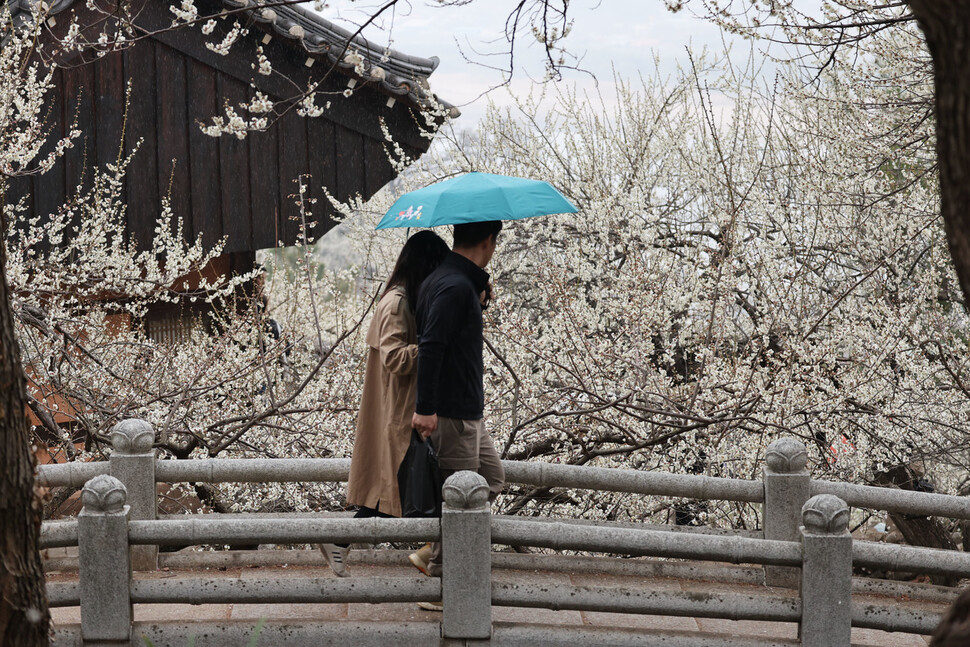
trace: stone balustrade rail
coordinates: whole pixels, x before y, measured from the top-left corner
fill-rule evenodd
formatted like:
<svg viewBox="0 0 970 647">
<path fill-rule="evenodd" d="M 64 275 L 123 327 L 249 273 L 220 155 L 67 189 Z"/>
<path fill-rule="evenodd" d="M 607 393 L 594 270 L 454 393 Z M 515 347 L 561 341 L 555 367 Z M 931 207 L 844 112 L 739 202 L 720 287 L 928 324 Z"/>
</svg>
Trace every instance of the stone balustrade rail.
<svg viewBox="0 0 970 647">
<path fill-rule="evenodd" d="M 852 626 L 924 634 L 932 632 L 940 617 L 890 605 L 855 604 L 851 599 L 853 566 L 970 577 L 970 554 L 852 540 L 848 530 L 850 506 L 970 520 L 970 502 L 967 498 L 811 480 L 804 445 L 787 437 L 769 445 L 763 481 L 757 481 L 538 463 L 505 462 L 507 481 L 520 484 L 763 504 L 764 529 L 755 536 L 750 532 L 675 532 L 661 525 L 501 517 L 490 514 L 485 480 L 474 472 L 459 472 L 445 482 L 440 519 L 325 518 L 318 515 L 282 515 L 208 514 L 157 519 L 155 482 L 340 482 L 348 478 L 348 459 L 274 459 L 158 461 L 151 447 L 155 432 L 145 420 L 125 420 L 111 432 L 115 450 L 107 462 L 40 466 L 37 478 L 39 485 L 82 487 L 83 509 L 75 519 L 43 523 L 42 547 L 78 546 L 79 581 L 47 585 L 51 606 L 80 606 L 82 644 L 132 644 L 133 603 L 286 603 L 443 601 L 442 641 L 489 641 L 493 634 L 491 605 L 800 623 L 799 638 L 802 647 L 849 646 Z M 157 568 L 159 546 L 255 543 L 283 544 L 442 541 L 444 566 L 443 578 L 316 578 L 228 580 L 216 578 L 133 580 L 131 571 Z M 572 551 L 764 565 L 766 584 L 797 590 L 797 596 L 756 596 L 734 593 L 643 592 L 607 587 L 497 583 L 491 582 L 492 543 Z M 550 626 L 545 634 L 548 644 L 575 644 L 578 636 Z M 683 636 L 682 645 L 701 644 Z"/>
</svg>

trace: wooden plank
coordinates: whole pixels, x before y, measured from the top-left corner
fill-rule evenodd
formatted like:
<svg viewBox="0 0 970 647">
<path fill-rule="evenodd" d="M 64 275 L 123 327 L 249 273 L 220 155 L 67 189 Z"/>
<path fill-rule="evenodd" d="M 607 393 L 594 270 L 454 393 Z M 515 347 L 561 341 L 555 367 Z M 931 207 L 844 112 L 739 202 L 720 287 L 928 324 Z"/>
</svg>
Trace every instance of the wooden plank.
<svg viewBox="0 0 970 647">
<path fill-rule="evenodd" d="M 195 30 L 176 29 L 157 33 L 154 38 L 192 58 L 247 84 L 254 82 L 261 91 L 277 99 L 287 99 L 296 96 L 312 82 L 320 82 L 318 104 L 331 100 L 328 116 L 334 122 L 378 140 L 382 139 L 378 117 L 383 117 L 401 142 L 425 151 L 430 142 L 421 136 L 408 106 L 399 99 L 390 109 L 385 105 L 389 97 L 369 85 L 358 85 L 350 99 L 341 96 L 350 78 L 342 72 L 331 69 L 332 65 L 324 58 L 318 59 L 311 68 L 304 65 L 309 55 L 302 46 L 273 32 L 271 42 L 262 46 L 265 54 L 273 64 L 274 74 L 267 76 L 256 74 L 251 66 L 264 33 L 260 24 L 250 24 L 250 35 L 237 40 L 228 56 L 222 56 L 206 48 L 206 42 L 219 42 L 232 26 L 234 18 L 219 19 L 212 34 L 204 38 Z M 169 28 L 172 18 L 166 3 L 147 2 L 137 16 L 136 24 L 149 31 Z M 200 1 L 200 16 L 220 12 L 221 5 Z M 239 22 L 246 24 L 245 16 Z"/>
<path fill-rule="evenodd" d="M 181 54 L 160 43 L 156 43 L 155 54 L 157 95 L 158 181 L 160 197 L 168 196 L 173 214 L 183 222 L 184 239 L 194 241 L 195 235 L 192 218 L 189 133 L 190 125 L 187 106 L 188 96 L 185 59 Z"/>
<path fill-rule="evenodd" d="M 249 157 L 250 187 L 253 241 L 254 249 L 262 249 L 278 247 L 283 234 L 279 217 L 281 204 L 280 195 L 280 177 L 278 161 L 278 128 L 270 127 L 264 132 L 253 132 L 247 138 Z M 250 89 L 250 97 L 255 95 Z"/>
<path fill-rule="evenodd" d="M 228 255 L 229 267 L 229 273 L 232 275 L 241 275 L 252 271 L 256 266 L 255 251 L 241 251 L 232 253 Z M 249 282 L 239 287 L 244 291 L 249 290 L 250 292 L 254 282 Z"/>
<path fill-rule="evenodd" d="M 252 224 L 251 219 L 248 147 L 246 141 L 229 134 L 219 137 L 219 159 L 221 179 L 220 187 L 222 195 L 222 221 L 223 231 L 227 238 L 225 252 L 238 252 L 252 250 Z M 217 74 L 217 93 L 221 106 L 229 105 L 245 118 L 249 115 L 239 108 L 239 104 L 247 102 L 247 86 L 237 80 L 222 74 Z"/>
<path fill-rule="evenodd" d="M 368 198 L 376 193 L 395 177 L 396 173 L 389 159 L 383 142 L 365 138 L 364 143 L 365 183 L 365 194 Z"/>
<path fill-rule="evenodd" d="M 335 211 L 321 188 L 325 187 L 333 194 L 336 189 L 336 169 L 334 124 L 324 117 L 307 119 L 308 139 L 308 151 L 309 171 L 312 177 L 311 186 L 311 194 L 317 201 L 314 207 L 314 219 L 317 223 L 313 230 L 314 236 L 317 240 L 335 225 L 333 218 Z"/>
<path fill-rule="evenodd" d="M 81 133 L 80 137 L 74 140 L 72 148 L 66 150 L 64 155 L 65 175 L 65 183 L 68 199 L 72 199 L 90 189 L 93 184 L 93 176 L 96 165 L 95 135 L 97 126 L 95 118 L 95 108 L 96 86 L 94 65 L 89 64 L 63 70 L 63 86 L 66 99 L 64 111 L 65 129 L 76 127 Z"/>
<path fill-rule="evenodd" d="M 293 110 L 280 117 L 274 127 L 279 129 L 278 142 L 278 162 L 280 171 L 281 215 L 281 228 L 285 245 L 295 245 L 301 227 L 300 211 L 297 204 L 298 194 L 298 184 L 295 180 L 308 172 L 306 120 L 299 116 Z"/>
<path fill-rule="evenodd" d="M 365 180 L 364 152 L 363 145 L 364 138 L 358 133 L 338 125 L 335 128 L 336 186 L 336 197 L 343 202 L 351 196 L 359 194 L 363 195 L 366 191 Z"/>
<path fill-rule="evenodd" d="M 57 161 L 51 169 L 42 175 L 36 175 L 34 181 L 34 200 L 36 212 L 45 221 L 47 216 L 58 211 L 65 202 L 65 194 L 64 163 L 62 159 Z M 63 113 L 64 103 L 63 70 L 56 70 L 54 74 L 54 88 L 47 95 L 47 107 L 44 116 L 48 134 L 45 142 L 36 161 L 44 160 L 64 134 Z"/>
<path fill-rule="evenodd" d="M 294 82 L 304 87 L 310 71 L 304 64 L 305 56 L 298 55 L 294 47 L 285 43 L 272 42 L 263 48 L 271 57 L 275 68 L 278 64 L 285 67 L 278 70 L 281 74 L 265 76 L 257 74 L 252 67 L 262 33 L 258 27 L 254 27 L 248 37 L 240 38 L 232 47 L 229 56 L 223 56 L 208 49 L 205 43 L 219 43 L 231 29 L 237 18 L 245 27 L 247 20 L 245 16 L 216 18 L 216 27 L 210 35 L 204 37 L 197 28 L 169 30 L 172 18 L 165 3 L 149 2 L 135 19 L 136 24 L 147 31 L 154 32 L 154 38 L 196 60 L 248 84 L 252 79 L 258 79 L 263 92 L 282 97 L 291 96 L 294 91 Z M 222 7 L 221 3 L 199 2 L 200 15 L 207 16 L 220 13 Z M 294 72 L 297 76 L 285 76 Z"/>
<path fill-rule="evenodd" d="M 221 202 L 218 140 L 202 133 L 196 121 L 210 122 L 218 107 L 216 95 L 216 71 L 196 61 L 187 61 L 188 117 L 190 124 L 189 130 L 191 194 L 193 233 L 202 234 L 204 243 L 210 247 L 222 238 Z"/>
<path fill-rule="evenodd" d="M 160 211 L 157 147 L 157 103 L 154 43 L 151 39 L 140 42 L 125 51 L 125 76 L 131 87 L 125 139 L 125 150 L 127 155 L 138 149 L 131 161 L 125 181 L 128 199 L 127 210 L 128 231 L 142 250 L 151 248 L 157 218 Z"/>
<path fill-rule="evenodd" d="M 95 78 L 96 92 L 94 104 L 96 125 L 95 134 L 96 165 L 102 169 L 108 164 L 116 164 L 119 160 L 122 143 L 122 126 L 124 117 L 126 88 L 124 80 L 123 52 L 116 52 L 99 59 L 95 66 Z"/>
</svg>

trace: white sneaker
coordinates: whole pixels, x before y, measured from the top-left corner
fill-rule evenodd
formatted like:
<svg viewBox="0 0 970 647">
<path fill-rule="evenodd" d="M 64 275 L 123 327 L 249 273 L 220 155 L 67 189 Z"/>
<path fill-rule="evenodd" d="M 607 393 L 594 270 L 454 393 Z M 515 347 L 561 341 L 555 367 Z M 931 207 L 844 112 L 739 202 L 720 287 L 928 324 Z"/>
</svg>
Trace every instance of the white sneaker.
<svg viewBox="0 0 970 647">
<path fill-rule="evenodd" d="M 340 547 L 334 544 L 321 544 L 319 547 L 332 570 L 337 577 L 349 577 L 350 573 L 346 565 L 346 560 L 350 551 L 350 547 L 344 548 Z"/>
</svg>

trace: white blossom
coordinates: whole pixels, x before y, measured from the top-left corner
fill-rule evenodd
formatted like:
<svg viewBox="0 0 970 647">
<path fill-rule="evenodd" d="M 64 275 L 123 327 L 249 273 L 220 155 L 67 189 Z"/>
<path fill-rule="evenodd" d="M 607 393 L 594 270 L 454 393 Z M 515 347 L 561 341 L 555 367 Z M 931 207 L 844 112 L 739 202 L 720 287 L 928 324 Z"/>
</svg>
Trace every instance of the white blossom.
<svg viewBox="0 0 970 647">
<path fill-rule="evenodd" d="M 176 16 L 176 22 L 172 24 L 177 26 L 178 22 L 189 23 L 193 22 L 198 19 L 199 15 L 198 9 L 195 5 L 194 0 L 181 0 L 180 5 L 171 4 L 168 9 Z"/>
<path fill-rule="evenodd" d="M 206 44 L 206 48 L 220 55 L 224 56 L 228 55 L 232 46 L 237 42 L 239 38 L 248 34 L 248 29 L 244 28 L 238 21 L 234 21 L 234 25 L 219 44 L 208 42 Z"/>
</svg>

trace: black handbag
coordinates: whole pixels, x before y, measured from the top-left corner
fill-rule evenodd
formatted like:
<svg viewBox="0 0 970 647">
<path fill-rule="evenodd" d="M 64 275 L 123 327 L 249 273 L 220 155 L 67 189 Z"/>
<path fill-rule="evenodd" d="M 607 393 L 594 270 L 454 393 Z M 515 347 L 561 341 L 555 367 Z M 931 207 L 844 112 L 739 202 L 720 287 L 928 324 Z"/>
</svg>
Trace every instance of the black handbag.
<svg viewBox="0 0 970 647">
<path fill-rule="evenodd" d="M 421 439 L 416 430 L 412 430 L 410 445 L 399 468 L 397 476 L 403 517 L 437 517 L 441 515 L 442 495 L 442 480 L 436 456 L 430 441 Z"/>
</svg>

